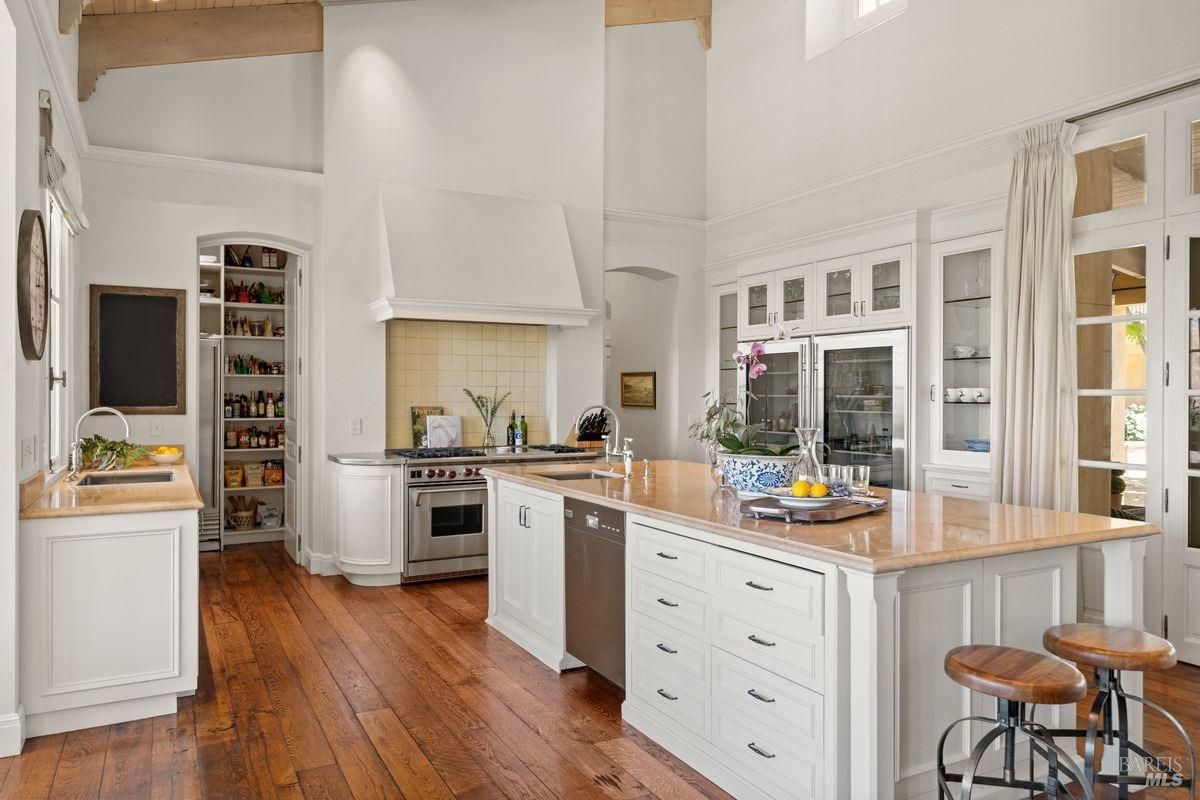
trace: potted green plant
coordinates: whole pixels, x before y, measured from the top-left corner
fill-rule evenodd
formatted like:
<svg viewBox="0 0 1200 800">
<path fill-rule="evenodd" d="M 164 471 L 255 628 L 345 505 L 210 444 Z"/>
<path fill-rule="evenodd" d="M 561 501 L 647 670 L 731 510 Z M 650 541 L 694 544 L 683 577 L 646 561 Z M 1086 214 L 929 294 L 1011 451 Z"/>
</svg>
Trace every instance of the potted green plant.
<svg viewBox="0 0 1200 800">
<path fill-rule="evenodd" d="M 485 430 L 483 442 L 483 447 L 495 447 L 495 440 L 491 430 L 502 403 L 511 395 L 511 391 L 501 397 L 498 393 L 498 388 L 494 388 L 493 396 L 477 395 L 469 389 L 464 388 L 463 391 L 468 397 L 479 412 L 481 416 Z"/>
<path fill-rule="evenodd" d="M 1113 509 L 1121 509 L 1123 505 L 1123 495 L 1127 488 L 1127 484 L 1123 476 L 1125 470 L 1113 469 L 1110 474 L 1110 507 Z"/>
</svg>

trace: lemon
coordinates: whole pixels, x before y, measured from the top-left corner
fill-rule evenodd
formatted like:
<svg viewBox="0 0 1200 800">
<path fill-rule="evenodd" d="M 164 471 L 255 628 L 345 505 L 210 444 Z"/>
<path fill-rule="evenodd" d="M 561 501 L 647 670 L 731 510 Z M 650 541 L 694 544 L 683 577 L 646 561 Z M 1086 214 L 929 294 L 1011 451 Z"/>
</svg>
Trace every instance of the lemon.
<svg viewBox="0 0 1200 800">
<path fill-rule="evenodd" d="M 828 487 L 822 483 L 817 483 L 811 487 L 809 494 L 814 498 L 822 498 L 828 495 Z"/>
<path fill-rule="evenodd" d="M 792 485 L 791 491 L 792 497 L 808 497 L 810 493 L 810 485 L 807 481 L 799 480 Z"/>
</svg>

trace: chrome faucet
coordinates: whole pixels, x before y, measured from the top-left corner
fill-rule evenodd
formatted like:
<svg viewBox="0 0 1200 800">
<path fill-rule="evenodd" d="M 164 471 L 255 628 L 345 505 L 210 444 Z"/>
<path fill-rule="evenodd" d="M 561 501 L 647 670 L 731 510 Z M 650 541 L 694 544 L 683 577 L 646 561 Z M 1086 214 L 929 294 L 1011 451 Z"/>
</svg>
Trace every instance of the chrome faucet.
<svg viewBox="0 0 1200 800">
<path fill-rule="evenodd" d="M 623 441 L 622 449 L 612 454 L 622 456 L 623 462 L 624 477 L 627 481 L 632 477 L 633 469 L 634 453 L 631 446 L 632 442 L 634 441 L 632 437 L 626 437 Z"/>
<path fill-rule="evenodd" d="M 131 432 L 128 421 L 124 414 L 114 408 L 101 406 L 91 409 L 83 413 L 78 419 L 75 427 L 74 438 L 71 444 L 71 471 L 67 480 L 74 480 L 78 478 L 82 462 L 82 451 L 80 435 L 80 428 L 83 421 L 90 416 L 100 413 L 107 413 L 115 415 L 122 421 L 125 431 L 123 440 L 128 441 Z"/>
</svg>

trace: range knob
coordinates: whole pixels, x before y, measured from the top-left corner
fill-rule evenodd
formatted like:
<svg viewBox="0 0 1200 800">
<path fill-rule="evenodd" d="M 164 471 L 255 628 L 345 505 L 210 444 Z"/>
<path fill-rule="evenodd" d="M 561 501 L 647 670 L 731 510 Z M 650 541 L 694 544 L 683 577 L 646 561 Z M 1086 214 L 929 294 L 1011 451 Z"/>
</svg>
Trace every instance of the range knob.
<svg viewBox="0 0 1200 800">
<path fill-rule="evenodd" d="M 435 471 L 432 469 L 427 469 L 425 472 L 425 476 L 428 478 L 432 478 L 435 477 Z"/>
<path fill-rule="evenodd" d="M 436 473 L 436 477 L 445 477 L 446 473 L 447 472 L 443 469 L 437 469 L 435 475 Z"/>
<path fill-rule="evenodd" d="M 465 476 L 469 477 L 473 475 L 479 475 L 479 470 L 475 468 L 467 468 L 464 473 Z"/>
<path fill-rule="evenodd" d="M 453 469 L 448 472 L 448 477 L 452 479 L 457 477 L 457 472 Z"/>
</svg>

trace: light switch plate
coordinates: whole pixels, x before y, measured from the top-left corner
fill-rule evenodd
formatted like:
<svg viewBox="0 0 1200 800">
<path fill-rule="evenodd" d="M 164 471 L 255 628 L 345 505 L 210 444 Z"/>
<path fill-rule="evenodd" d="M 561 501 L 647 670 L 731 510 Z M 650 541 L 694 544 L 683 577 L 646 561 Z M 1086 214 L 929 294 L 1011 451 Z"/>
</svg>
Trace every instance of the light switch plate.
<svg viewBox="0 0 1200 800">
<path fill-rule="evenodd" d="M 27 469 L 33 466 L 36 447 L 36 436 L 28 436 L 21 439 L 21 469 Z"/>
<path fill-rule="evenodd" d="M 363 435 L 363 418 L 352 418 L 350 425 L 350 431 L 351 435 Z"/>
<path fill-rule="evenodd" d="M 152 419 L 150 423 L 150 435 L 156 437 L 161 437 L 163 434 L 163 424 L 161 419 Z"/>
</svg>

